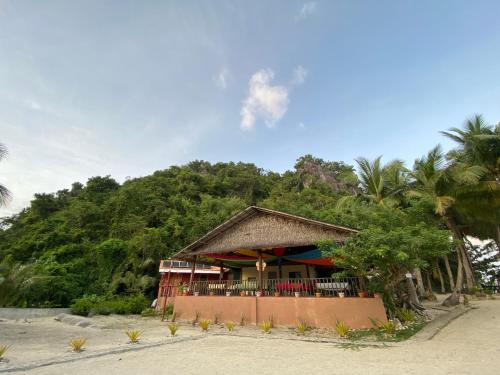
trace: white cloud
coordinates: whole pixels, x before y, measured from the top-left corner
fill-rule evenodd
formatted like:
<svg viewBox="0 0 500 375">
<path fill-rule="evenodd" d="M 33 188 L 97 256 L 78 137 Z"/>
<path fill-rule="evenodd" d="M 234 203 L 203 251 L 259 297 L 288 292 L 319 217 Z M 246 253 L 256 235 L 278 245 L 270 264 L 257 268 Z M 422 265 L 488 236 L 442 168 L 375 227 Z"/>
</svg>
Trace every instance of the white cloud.
<svg viewBox="0 0 500 375">
<path fill-rule="evenodd" d="M 299 65 L 294 70 L 293 74 L 292 81 L 291 80 L 292 85 L 301 85 L 305 80 L 307 76 L 308 72 L 306 69 Z"/>
<path fill-rule="evenodd" d="M 305 128 L 305 124 L 302 122 L 300 122 L 299 121 L 298 126 L 300 129 L 304 129 Z"/>
<path fill-rule="evenodd" d="M 270 69 L 262 69 L 253 74 L 249 82 L 249 90 L 248 97 L 244 100 L 242 109 L 240 113 L 242 117 L 241 124 L 241 128 L 245 130 L 249 130 L 253 128 L 256 120 L 259 117 L 263 119 L 268 127 L 272 127 L 283 117 L 287 110 L 289 101 L 287 88 L 283 86 L 274 86 L 271 84 L 274 78 L 274 72 Z"/>
<path fill-rule="evenodd" d="M 314 1 L 310 1 L 312 2 L 308 2 L 304 3 L 300 11 L 299 16 L 300 19 L 303 19 L 308 17 L 315 13 L 317 9 L 317 3 Z"/>
<path fill-rule="evenodd" d="M 229 76 L 229 72 L 226 68 L 222 68 L 218 74 L 213 76 L 212 78 L 216 86 L 221 89 L 224 90 L 227 88 L 228 84 Z"/>
</svg>

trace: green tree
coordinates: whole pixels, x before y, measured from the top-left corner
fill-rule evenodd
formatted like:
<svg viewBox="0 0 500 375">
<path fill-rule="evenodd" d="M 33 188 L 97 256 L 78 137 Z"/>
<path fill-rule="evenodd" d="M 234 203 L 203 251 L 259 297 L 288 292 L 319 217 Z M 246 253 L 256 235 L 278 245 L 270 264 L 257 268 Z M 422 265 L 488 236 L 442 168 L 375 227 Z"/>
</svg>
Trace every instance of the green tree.
<svg viewBox="0 0 500 375">
<path fill-rule="evenodd" d="M 11 198 L 11 194 L 9 190 L 3 185 L 0 182 L 0 207 L 6 204 Z M 0 161 L 5 158 L 8 152 L 6 147 L 1 143 L 0 144 Z"/>
</svg>

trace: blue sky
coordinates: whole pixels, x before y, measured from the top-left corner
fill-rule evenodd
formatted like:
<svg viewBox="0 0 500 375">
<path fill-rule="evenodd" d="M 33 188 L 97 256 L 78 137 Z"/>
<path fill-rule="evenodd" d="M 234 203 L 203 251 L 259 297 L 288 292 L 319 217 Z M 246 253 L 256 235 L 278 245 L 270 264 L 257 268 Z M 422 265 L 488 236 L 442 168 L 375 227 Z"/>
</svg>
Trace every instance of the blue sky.
<svg viewBox="0 0 500 375">
<path fill-rule="evenodd" d="M 496 1 L 106 1 L 46 1 L 0 0 L 0 141 L 10 149 L 9 157 L 0 164 L 0 181 L 11 189 L 15 198 L 0 214 L 12 213 L 27 205 L 34 192 L 53 192 L 94 175 L 110 174 L 122 182 L 127 176 L 138 176 L 195 159 L 252 162 L 266 169 L 281 171 L 292 168 L 297 157 L 309 153 L 328 160 L 343 160 L 350 163 L 358 156 L 373 158 L 383 153 L 385 162 L 398 157 L 410 163 L 440 141 L 446 149 L 451 146 L 437 131 L 460 125 L 473 113 L 482 113 L 491 124 L 500 121 L 500 2 Z"/>
</svg>

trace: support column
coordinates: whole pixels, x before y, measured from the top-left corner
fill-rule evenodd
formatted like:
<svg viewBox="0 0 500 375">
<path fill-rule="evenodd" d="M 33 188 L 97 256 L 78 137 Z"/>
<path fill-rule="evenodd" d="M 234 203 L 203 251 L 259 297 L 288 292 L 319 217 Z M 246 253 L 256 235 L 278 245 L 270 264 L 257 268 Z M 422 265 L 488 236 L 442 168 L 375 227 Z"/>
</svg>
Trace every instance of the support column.
<svg viewBox="0 0 500 375">
<path fill-rule="evenodd" d="M 219 281 L 222 281 L 223 279 L 223 274 L 224 272 L 223 267 L 223 263 L 221 262 L 219 262 L 220 271 L 219 276 Z"/>
<path fill-rule="evenodd" d="M 197 258 L 197 256 L 195 256 L 192 263 L 191 273 L 190 276 L 188 290 L 191 291 L 192 287 L 192 285 L 194 278 L 196 264 Z"/>
<path fill-rule="evenodd" d="M 262 254 L 262 250 L 259 250 L 258 253 L 258 259 L 259 265 L 258 274 L 259 286 L 259 290 L 262 294 L 263 288 L 262 289 L 263 284 L 262 271 L 263 265 Z"/>
</svg>

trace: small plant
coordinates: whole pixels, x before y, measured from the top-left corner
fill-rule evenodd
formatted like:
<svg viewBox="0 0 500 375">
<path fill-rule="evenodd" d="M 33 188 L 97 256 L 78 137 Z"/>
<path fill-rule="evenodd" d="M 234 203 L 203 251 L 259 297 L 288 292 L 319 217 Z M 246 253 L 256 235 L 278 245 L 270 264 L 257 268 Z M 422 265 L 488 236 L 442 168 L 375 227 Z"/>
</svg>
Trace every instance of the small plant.
<svg viewBox="0 0 500 375">
<path fill-rule="evenodd" d="M 346 338 L 348 335 L 350 331 L 350 328 L 344 323 L 340 321 L 337 321 L 335 327 L 335 329 L 340 338 Z"/>
<path fill-rule="evenodd" d="M 243 314 L 242 312 L 240 319 L 240 326 L 245 326 L 246 324 L 246 319 L 244 315 Z"/>
<path fill-rule="evenodd" d="M 219 322 L 220 317 L 220 313 L 215 313 L 214 316 L 214 324 L 218 324 Z"/>
<path fill-rule="evenodd" d="M 124 332 L 128 337 L 131 343 L 135 344 L 139 342 L 140 336 L 142 335 L 142 331 L 136 330 L 128 330 Z"/>
<path fill-rule="evenodd" d="M 304 321 L 300 321 L 297 325 L 297 333 L 303 335 L 304 335 L 308 328 L 308 326 L 306 322 Z"/>
<path fill-rule="evenodd" d="M 470 302 L 468 297 L 466 296 L 468 295 L 463 295 L 463 302 L 464 306 L 468 307 L 469 305 L 470 307 Z"/>
<path fill-rule="evenodd" d="M 415 313 L 413 310 L 405 308 L 401 308 L 403 309 L 399 309 L 396 313 L 396 315 L 402 322 L 406 323 L 409 323 L 414 322 L 416 318 Z"/>
<path fill-rule="evenodd" d="M 9 348 L 9 346 L 7 345 L 0 345 L 0 360 L 1 362 L 4 355 L 7 351 Z"/>
<path fill-rule="evenodd" d="M 274 318 L 272 314 L 271 314 L 268 319 L 269 323 L 270 321 L 271 327 L 272 328 L 274 328 Z"/>
<path fill-rule="evenodd" d="M 261 328 L 264 333 L 269 334 L 271 331 L 272 326 L 272 322 L 268 321 L 263 321 L 261 325 Z"/>
<path fill-rule="evenodd" d="M 199 326 L 200 326 L 203 332 L 209 331 L 208 330 L 208 329 L 210 325 L 210 321 L 205 319 L 204 319 L 199 322 Z"/>
<path fill-rule="evenodd" d="M 171 322 L 175 322 L 176 321 L 177 313 L 175 312 L 173 312 L 171 316 Z"/>
<path fill-rule="evenodd" d="M 78 338 L 75 338 L 71 340 L 70 341 L 70 345 L 73 351 L 76 352 L 80 352 L 83 350 L 83 346 L 84 346 L 87 340 L 86 338 L 82 337 Z"/>
<path fill-rule="evenodd" d="M 175 324 L 172 323 L 168 325 L 168 330 L 169 328 L 170 334 L 171 336 L 175 336 L 178 329 L 178 326 Z"/>
<path fill-rule="evenodd" d="M 383 332 L 387 334 L 392 335 L 394 334 L 396 330 L 396 326 L 393 321 L 389 320 L 387 323 L 383 323 L 380 327 L 380 328 Z"/>
<path fill-rule="evenodd" d="M 229 332 L 232 332 L 233 331 L 235 327 L 235 323 L 231 321 L 229 321 L 225 323 L 225 325 Z"/>
</svg>

